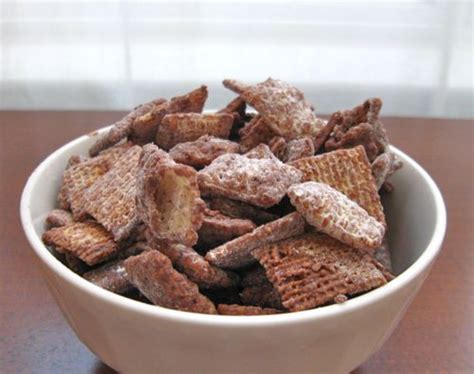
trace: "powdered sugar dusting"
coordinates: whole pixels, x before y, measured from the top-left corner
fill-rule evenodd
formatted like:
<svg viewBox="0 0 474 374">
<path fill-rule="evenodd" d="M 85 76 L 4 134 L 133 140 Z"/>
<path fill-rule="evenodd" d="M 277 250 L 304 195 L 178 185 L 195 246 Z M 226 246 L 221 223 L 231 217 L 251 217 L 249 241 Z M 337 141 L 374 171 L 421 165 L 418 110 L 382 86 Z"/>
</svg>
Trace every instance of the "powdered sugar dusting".
<svg viewBox="0 0 474 374">
<path fill-rule="evenodd" d="M 217 158 L 208 166 L 198 173 L 198 180 L 201 191 L 204 195 L 217 195 L 251 203 L 257 206 L 264 207 L 269 207 L 278 203 L 284 196 L 289 186 L 300 181 L 303 174 L 295 168 L 284 164 L 275 158 L 255 159 L 236 154 L 226 154 Z"/>
<path fill-rule="evenodd" d="M 385 231 L 385 227 L 370 215 L 362 208 L 343 194 L 326 184 L 314 182 L 307 182 L 291 186 L 288 192 L 291 202 L 306 219 L 308 222 L 319 230 L 351 246 L 361 249 L 374 249 L 381 245 Z"/>
</svg>

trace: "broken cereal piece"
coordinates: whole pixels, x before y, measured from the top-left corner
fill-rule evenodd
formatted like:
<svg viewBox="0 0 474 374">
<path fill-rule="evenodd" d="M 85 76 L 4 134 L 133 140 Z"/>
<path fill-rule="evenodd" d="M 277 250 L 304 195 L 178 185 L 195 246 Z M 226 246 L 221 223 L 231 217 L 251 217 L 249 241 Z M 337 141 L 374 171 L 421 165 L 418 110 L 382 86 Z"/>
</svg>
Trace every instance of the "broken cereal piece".
<svg viewBox="0 0 474 374">
<path fill-rule="evenodd" d="M 270 149 L 268 145 L 262 143 L 247 152 L 242 156 L 244 156 L 251 159 L 271 159 L 278 160 L 277 158 Z"/>
<path fill-rule="evenodd" d="M 222 81 L 224 86 L 225 87 L 234 92 L 240 95 L 242 93 L 247 89 L 251 87 L 250 86 L 245 84 L 242 82 L 235 80 L 230 79 L 226 79 Z"/>
<path fill-rule="evenodd" d="M 299 213 L 294 212 L 277 220 L 258 227 L 251 232 L 230 241 L 208 252 L 205 257 L 209 262 L 219 267 L 235 269 L 249 265 L 255 262 L 251 254 L 251 251 L 265 244 L 276 242 L 303 233 L 305 226 L 305 220 Z"/>
<path fill-rule="evenodd" d="M 247 118 L 246 111 L 246 104 L 244 100 L 239 96 L 235 98 L 235 99 L 228 103 L 226 107 L 218 111 L 217 113 L 227 113 L 233 115 L 234 119 L 232 127 L 230 132 L 229 139 L 237 139 L 239 131 L 244 125 Z"/>
<path fill-rule="evenodd" d="M 198 88 L 184 95 L 174 97 L 170 99 L 169 104 L 167 109 L 167 113 L 201 113 L 203 109 L 208 96 L 208 91 L 207 86 L 203 85 Z"/>
<path fill-rule="evenodd" d="M 134 288 L 127 279 L 126 276 L 126 272 L 123 259 L 119 261 L 116 261 L 105 264 L 97 269 L 91 270 L 83 274 L 83 278 L 100 287 L 109 291 L 119 294 L 123 294 L 130 291 Z"/>
<path fill-rule="evenodd" d="M 279 218 L 277 215 L 271 213 L 264 210 L 242 202 L 221 197 L 212 197 L 208 203 L 211 209 L 219 211 L 223 214 L 235 218 L 248 219 L 258 225 L 264 224 L 275 220 Z"/>
<path fill-rule="evenodd" d="M 277 309 L 269 308 L 263 308 L 255 306 L 247 306 L 234 304 L 230 305 L 226 304 L 219 304 L 217 308 L 218 313 L 222 315 L 248 316 L 262 315 L 266 315 L 282 313 L 282 311 Z"/>
<path fill-rule="evenodd" d="M 383 285 L 388 281 L 382 273 L 374 264 L 370 255 L 346 245 L 322 233 L 310 233 L 261 247 L 252 252 L 253 254 L 264 267 L 269 280 L 281 295 L 283 306 L 292 312 L 315 308 L 332 301 L 339 295 L 351 295 L 365 292 Z"/>
<path fill-rule="evenodd" d="M 168 102 L 162 98 L 140 105 L 122 119 L 114 124 L 107 134 L 98 139 L 89 151 L 90 156 L 95 156 L 101 151 L 115 144 L 128 137 L 137 144 L 145 144 L 153 141 L 156 131 L 165 115 L 171 113 L 176 113 L 201 112 L 207 98 L 207 86 L 202 86 L 184 95 L 175 97 Z"/>
<path fill-rule="evenodd" d="M 195 170 L 188 166 L 175 163 L 166 153 L 155 146 L 150 144 L 144 147 L 144 154 L 141 161 L 138 176 L 138 193 L 137 200 L 140 217 L 147 227 L 150 233 L 155 239 L 175 242 L 190 246 L 196 245 L 198 238 L 197 230 L 201 227 L 205 205 L 204 201 L 200 197 L 200 193 L 197 181 L 197 175 Z"/>
<path fill-rule="evenodd" d="M 242 92 L 241 97 L 250 105 L 255 108 L 272 130 L 278 135 L 283 137 L 287 140 L 298 138 L 304 136 L 308 136 L 313 140 L 324 124 L 324 122 L 316 117 L 310 104 L 305 100 L 304 95 L 301 91 L 285 82 L 269 78 L 264 82 L 248 87 Z"/>
<path fill-rule="evenodd" d="M 214 159 L 223 154 L 230 153 L 239 153 L 239 144 L 225 139 L 221 139 L 213 136 L 204 135 L 196 140 L 190 142 L 186 142 L 175 145 L 169 152 L 170 156 L 175 162 L 191 166 L 198 169 L 209 165 Z"/>
<path fill-rule="evenodd" d="M 137 213 L 136 199 L 137 189 L 137 175 L 139 168 L 139 162 L 142 151 L 141 146 L 133 146 L 117 161 L 109 172 L 98 179 L 92 186 L 88 188 L 84 195 L 85 203 L 85 210 L 108 230 L 112 233 L 116 241 L 121 241 L 129 236 L 139 223 L 139 219 Z"/>
<path fill-rule="evenodd" d="M 379 113 L 383 102 L 378 98 L 373 98 L 367 100 L 362 104 L 350 110 L 340 111 L 334 119 L 336 123 L 329 137 L 324 144 L 326 151 L 330 151 L 343 148 L 351 148 L 360 145 L 364 146 L 368 159 L 372 162 L 378 155 L 383 152 L 388 144 L 388 140 L 383 126 L 379 119 Z"/>
<path fill-rule="evenodd" d="M 248 122 L 239 132 L 240 140 L 240 144 L 242 152 L 246 152 L 262 143 L 266 144 L 267 143 L 276 136 L 275 132 L 268 126 L 261 116 L 257 115 Z"/>
<path fill-rule="evenodd" d="M 156 133 L 156 131 L 163 118 L 168 113 L 168 103 L 164 98 L 159 100 L 155 100 L 153 104 L 147 112 L 138 116 L 133 120 L 128 138 L 133 144 L 143 145 L 153 141 Z"/>
<path fill-rule="evenodd" d="M 89 150 L 89 156 L 95 156 L 99 154 L 99 152 L 116 144 L 131 134 L 134 121 L 138 118 L 152 111 L 155 107 L 163 104 L 163 99 L 160 98 L 138 106 L 124 117 L 120 120 L 114 123 L 108 133 L 100 137 Z"/>
<path fill-rule="evenodd" d="M 235 238 L 243 235 L 254 230 L 256 226 L 253 222 L 247 219 L 233 218 L 224 215 L 217 211 L 208 209 L 206 207 L 204 214 L 203 222 L 198 232 L 199 238 L 198 244 L 202 247 L 209 248 L 213 248 Z"/>
<path fill-rule="evenodd" d="M 178 310 L 201 313 L 216 314 L 216 310 L 214 304 L 207 298 L 200 293 L 196 284 L 191 281 L 185 276 L 173 269 L 171 262 L 167 257 L 158 251 L 151 250 L 129 258 L 124 262 L 126 271 L 126 278 L 148 299 L 157 305 Z"/>
<path fill-rule="evenodd" d="M 291 186 L 288 191 L 288 195 L 292 204 L 296 207 L 297 211 L 303 215 L 308 223 L 312 225 L 321 231 L 335 238 L 348 245 L 362 250 L 369 249 L 374 249 L 381 245 L 385 232 L 385 227 L 374 218 L 369 215 L 366 211 L 345 195 L 326 184 L 315 182 L 307 182 Z"/>
<path fill-rule="evenodd" d="M 49 227 L 59 227 L 68 225 L 73 223 L 73 219 L 72 214 L 68 211 L 60 209 L 53 209 L 52 211 L 48 213 L 46 220 L 47 223 Z"/>
<path fill-rule="evenodd" d="M 286 147 L 286 153 L 285 157 L 284 162 L 289 162 L 314 155 L 315 150 L 312 139 L 308 137 L 301 137 L 303 138 L 294 139 L 289 141 Z"/>
<path fill-rule="evenodd" d="M 286 140 L 282 137 L 278 136 L 273 138 L 272 138 L 268 144 L 269 147 L 272 153 L 279 159 L 284 162 L 286 162 L 287 144 Z"/>
<path fill-rule="evenodd" d="M 217 112 L 218 113 L 226 113 L 228 114 L 237 113 L 242 120 L 245 117 L 246 113 L 246 104 L 244 100 L 239 96 L 238 96 L 230 102 L 222 109 Z"/>
<path fill-rule="evenodd" d="M 387 178 L 389 174 L 393 167 L 394 159 L 394 154 L 390 152 L 384 152 L 375 158 L 375 159 L 372 163 L 371 167 L 372 169 L 372 173 L 376 182 L 377 190 L 379 190 Z"/>
<path fill-rule="evenodd" d="M 192 248 L 181 244 L 175 243 L 153 241 L 152 246 L 168 257 L 176 269 L 186 275 L 189 279 L 197 284 L 201 288 L 207 289 L 226 288 L 237 286 L 239 279 L 237 275 L 231 272 L 225 271 L 211 264 Z"/>
<path fill-rule="evenodd" d="M 318 132 L 313 140 L 315 154 L 319 151 L 324 148 L 324 145 L 327 140 L 332 132 L 337 123 L 339 123 L 342 121 L 342 117 L 339 112 L 335 112 L 337 113 L 332 114 L 329 120 L 323 126 L 319 132 Z"/>
<path fill-rule="evenodd" d="M 78 222 L 65 226 L 53 228 L 45 232 L 42 238 L 44 243 L 54 247 L 59 253 L 70 253 L 76 256 L 90 266 L 100 263 L 108 259 L 117 253 L 118 247 L 109 232 L 96 222 L 88 221 L 84 222 Z"/>
<path fill-rule="evenodd" d="M 385 152 L 379 155 L 372 163 L 371 167 L 378 191 L 385 182 L 394 172 L 402 167 L 402 163 L 399 159 L 394 153 L 390 151 L 389 147 L 387 147 Z"/>
<path fill-rule="evenodd" d="M 257 206 L 266 208 L 277 204 L 284 196 L 288 187 L 295 183 L 299 182 L 301 178 L 301 172 L 294 168 L 281 162 L 277 158 L 269 159 L 251 159 L 245 156 L 234 154 L 226 154 L 217 158 L 209 165 L 203 169 L 198 174 L 198 178 L 199 186 L 203 195 L 222 196 L 237 200 L 243 201 Z"/>
<path fill-rule="evenodd" d="M 204 135 L 209 135 L 225 139 L 229 137 L 230 132 L 234 119 L 232 115 L 223 113 L 219 114 L 175 113 L 177 114 L 169 114 L 164 117 L 156 133 L 156 144 L 167 151 L 180 143 L 194 141 Z"/>
<path fill-rule="evenodd" d="M 357 203 L 382 224 L 386 226 L 384 212 L 372 173 L 370 164 L 366 156 L 364 148 L 361 145 L 351 149 L 343 149 L 294 161 L 289 164 L 303 172 L 303 176 L 302 181 L 313 181 L 327 184 L 341 192 Z"/>
</svg>

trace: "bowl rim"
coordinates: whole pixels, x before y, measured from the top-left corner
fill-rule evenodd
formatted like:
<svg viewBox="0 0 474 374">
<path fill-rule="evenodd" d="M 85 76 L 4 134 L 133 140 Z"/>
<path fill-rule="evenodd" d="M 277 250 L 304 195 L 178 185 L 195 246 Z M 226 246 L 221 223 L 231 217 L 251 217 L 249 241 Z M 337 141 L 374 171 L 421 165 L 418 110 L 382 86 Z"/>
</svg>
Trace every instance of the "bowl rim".
<svg viewBox="0 0 474 374">
<path fill-rule="evenodd" d="M 421 176 L 426 182 L 434 198 L 436 212 L 437 212 L 434 232 L 427 247 L 413 264 L 391 281 L 383 286 L 340 304 L 335 304 L 309 310 L 271 315 L 253 316 L 230 316 L 202 314 L 175 310 L 153 305 L 147 304 L 113 293 L 91 283 L 72 271 L 60 262 L 46 247 L 35 231 L 30 210 L 33 189 L 39 181 L 40 176 L 49 165 L 60 155 L 93 136 L 100 136 L 112 126 L 106 126 L 89 134 L 83 135 L 67 143 L 49 155 L 38 165 L 29 177 L 22 193 L 20 205 L 20 213 L 22 226 L 26 236 L 33 250 L 42 263 L 65 282 L 98 299 L 119 308 L 126 309 L 131 312 L 176 322 L 184 323 L 230 327 L 251 327 L 301 323 L 309 320 L 316 321 L 331 317 L 335 317 L 355 311 L 377 302 L 407 285 L 425 271 L 435 259 L 440 251 L 446 230 L 446 208 L 440 191 L 436 184 L 430 176 L 417 162 L 394 146 L 390 146 L 393 152 L 411 165 Z"/>
</svg>

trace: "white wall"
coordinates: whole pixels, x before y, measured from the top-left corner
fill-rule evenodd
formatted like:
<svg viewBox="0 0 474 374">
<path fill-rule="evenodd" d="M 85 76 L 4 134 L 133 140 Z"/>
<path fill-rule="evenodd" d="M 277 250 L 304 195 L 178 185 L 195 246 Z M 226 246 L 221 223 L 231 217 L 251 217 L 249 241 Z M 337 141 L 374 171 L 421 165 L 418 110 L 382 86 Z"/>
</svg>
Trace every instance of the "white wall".
<svg viewBox="0 0 474 374">
<path fill-rule="evenodd" d="M 172 96 L 205 82 L 210 88 L 209 107 L 218 107 L 234 96 L 219 84 L 223 78 L 235 78 L 247 81 L 261 81 L 269 76 L 287 80 L 302 88 L 319 113 L 329 113 L 335 110 L 353 106 L 369 96 L 381 96 L 385 103 L 383 115 L 473 117 L 472 6 L 471 1 L 339 2 L 250 1 L 158 1 L 150 2 L 88 1 L 64 1 L 6 1 L 0 3 L 0 109 L 125 109 L 157 96 Z"/>
</svg>

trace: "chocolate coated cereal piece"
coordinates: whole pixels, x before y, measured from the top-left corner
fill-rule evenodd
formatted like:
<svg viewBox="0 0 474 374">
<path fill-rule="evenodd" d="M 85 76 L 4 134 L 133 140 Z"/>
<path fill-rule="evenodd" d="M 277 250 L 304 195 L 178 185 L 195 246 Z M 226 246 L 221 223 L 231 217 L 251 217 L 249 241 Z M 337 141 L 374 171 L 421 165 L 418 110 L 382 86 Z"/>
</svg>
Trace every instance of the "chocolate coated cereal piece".
<svg viewBox="0 0 474 374">
<path fill-rule="evenodd" d="M 385 217 L 380 199 L 372 173 L 370 164 L 366 156 L 364 148 L 361 145 L 351 149 L 343 149 L 318 155 L 302 159 L 289 163 L 304 173 L 301 181 L 313 181 L 327 184 L 341 192 L 357 203 L 381 223 L 385 225 Z"/>
<path fill-rule="evenodd" d="M 155 146 L 150 144 L 144 147 L 144 154 L 140 163 L 140 171 L 138 175 L 138 192 L 137 201 L 140 217 L 147 227 L 150 233 L 155 239 L 175 242 L 190 246 L 196 245 L 198 238 L 197 230 L 201 227 L 205 205 L 204 201 L 200 197 L 200 193 L 197 182 L 196 171 L 188 166 L 175 163 L 166 153 Z"/>
<path fill-rule="evenodd" d="M 278 314 L 283 312 L 277 309 L 269 308 L 263 308 L 255 306 L 247 306 L 234 304 L 230 305 L 226 304 L 219 304 L 217 308 L 218 314 L 224 315 L 247 316 L 263 315 Z"/>
<path fill-rule="evenodd" d="M 202 224 L 198 232 L 199 238 L 198 245 L 208 248 L 213 248 L 235 238 L 243 235 L 254 230 L 256 226 L 252 221 L 247 219 L 233 218 L 226 216 L 215 210 L 205 209 L 204 216 Z"/>
<path fill-rule="evenodd" d="M 303 233 L 305 226 L 305 220 L 299 213 L 294 212 L 277 220 L 258 227 L 251 232 L 226 243 L 208 252 L 205 257 L 209 262 L 219 267 L 235 269 L 249 265 L 255 262 L 251 254 L 252 250 L 266 244 L 276 242 Z"/>
<path fill-rule="evenodd" d="M 337 123 L 340 123 L 342 117 L 339 112 L 335 112 L 337 113 L 332 114 L 329 120 L 323 126 L 319 132 L 318 132 L 313 140 L 315 153 L 319 151 L 324 148 L 324 145 L 327 140 L 332 132 Z"/>
<path fill-rule="evenodd" d="M 242 202 L 221 197 L 212 197 L 208 202 L 210 208 L 219 211 L 223 214 L 235 218 L 248 219 L 257 224 L 258 225 L 264 224 L 275 220 L 279 218 L 278 216 L 272 213 L 268 212 L 264 210 Z"/>
<path fill-rule="evenodd" d="M 228 140 L 206 135 L 204 135 L 196 140 L 190 142 L 186 142 L 175 145 L 169 152 L 170 156 L 175 162 L 191 166 L 198 169 L 209 165 L 214 159 L 223 154 L 230 153 L 238 153 L 240 148 L 238 143 Z"/>
<path fill-rule="evenodd" d="M 272 159 L 277 160 L 279 161 L 272 151 L 270 149 L 268 145 L 261 143 L 244 154 L 245 157 L 252 159 Z"/>
<path fill-rule="evenodd" d="M 269 143 L 276 135 L 274 131 L 268 126 L 261 116 L 258 115 L 251 119 L 239 132 L 241 151 L 246 152 L 262 143 Z"/>
<path fill-rule="evenodd" d="M 207 289 L 224 288 L 232 287 L 237 285 L 239 281 L 238 276 L 231 272 L 225 271 L 211 264 L 192 248 L 181 244 L 175 243 L 153 241 L 151 248 L 155 248 L 170 258 L 171 262 L 177 270 L 185 274 L 189 279 L 197 284 L 201 288 Z"/>
<path fill-rule="evenodd" d="M 299 182 L 301 178 L 301 172 L 294 168 L 281 162 L 277 159 L 253 159 L 237 154 L 226 154 L 217 158 L 209 165 L 203 169 L 198 174 L 198 178 L 199 186 L 203 195 L 222 196 L 237 200 L 243 201 L 257 206 L 266 208 L 277 204 L 284 196 L 288 187 L 293 184 Z"/>
<path fill-rule="evenodd" d="M 46 221 L 49 227 L 59 227 L 68 225 L 73 223 L 73 219 L 72 214 L 68 211 L 60 209 L 55 209 L 51 211 L 50 211 L 47 216 Z"/>
<path fill-rule="evenodd" d="M 173 309 L 192 312 L 212 314 L 216 314 L 216 310 L 214 304 L 207 298 L 200 293 L 196 284 L 191 281 L 185 276 L 173 269 L 171 262 L 167 257 L 158 251 L 151 250 L 129 258 L 124 262 L 126 271 L 126 278 L 144 295 L 154 304 Z"/>
<path fill-rule="evenodd" d="M 62 182 L 58 196 L 58 201 L 59 207 L 66 210 L 71 208 L 76 214 L 77 219 L 83 218 L 83 195 L 85 190 L 94 183 L 97 179 L 108 171 L 110 167 L 109 162 L 103 158 L 93 158 L 80 163 L 75 164 L 67 168 L 64 173 Z M 74 208 L 71 207 L 72 204 Z"/>
<path fill-rule="evenodd" d="M 118 247 L 109 232 L 103 228 L 100 224 L 90 221 L 85 222 L 78 222 L 65 226 L 53 228 L 45 232 L 42 237 L 43 242 L 47 245 L 53 246 L 59 253 L 68 253 L 72 254 L 91 266 L 104 261 L 115 255 L 118 251 Z"/>
<path fill-rule="evenodd" d="M 292 312 L 314 308 L 333 301 L 339 295 L 353 295 L 384 285 L 388 281 L 375 265 L 370 255 L 346 245 L 324 234 L 318 233 L 309 233 L 303 235 L 260 247 L 252 253 L 264 267 L 269 279 L 281 296 L 283 305 Z"/>
<path fill-rule="evenodd" d="M 116 261 L 105 264 L 97 269 L 91 270 L 83 274 L 83 278 L 100 287 L 112 292 L 119 294 L 123 294 L 132 290 L 133 286 L 129 282 L 126 277 L 126 272 L 123 259 L 119 261 Z"/>
<path fill-rule="evenodd" d="M 289 141 L 286 147 L 286 153 L 285 157 L 284 162 L 289 162 L 314 155 L 315 151 L 314 145 L 312 139 L 308 137 L 301 137 L 303 138 L 294 139 Z"/>
<path fill-rule="evenodd" d="M 325 143 L 325 149 L 328 151 L 344 148 L 351 148 L 359 145 L 363 145 L 366 151 L 368 157 L 371 162 L 377 157 L 377 155 L 383 152 L 388 144 L 388 140 L 383 126 L 379 119 L 379 113 L 383 102 L 378 98 L 372 98 L 367 100 L 362 104 L 350 110 L 340 111 L 335 119 L 336 123 L 329 137 Z"/>
<path fill-rule="evenodd" d="M 167 151 L 180 143 L 194 141 L 204 135 L 209 135 L 225 139 L 229 137 L 230 132 L 234 119 L 232 115 L 223 113 L 219 114 L 175 113 L 177 114 L 169 114 L 164 117 L 156 133 L 155 143 Z"/>
<path fill-rule="evenodd" d="M 123 240 L 129 236 L 139 223 L 139 219 L 137 213 L 136 199 L 137 189 L 137 175 L 139 168 L 139 162 L 142 151 L 141 146 L 135 146 L 131 148 L 117 161 L 109 172 L 101 177 L 85 192 L 84 197 L 86 202 L 84 207 L 87 212 L 112 233 L 116 241 Z"/>
<path fill-rule="evenodd" d="M 114 165 L 116 161 L 120 159 L 129 149 L 133 147 L 133 145 L 131 142 L 127 142 L 117 145 L 113 146 L 102 151 L 99 154 L 96 158 L 97 160 L 98 158 L 105 159 L 108 163 L 110 168 Z"/>
<path fill-rule="evenodd" d="M 396 171 L 402 167 L 402 163 L 394 153 L 390 151 L 389 147 L 387 147 L 384 153 L 380 154 L 372 163 L 371 167 L 372 169 L 372 173 L 376 181 L 377 189 L 380 189 L 386 180 Z"/>
<path fill-rule="evenodd" d="M 241 97 L 250 105 L 255 108 L 272 130 L 278 135 L 283 137 L 287 140 L 298 138 L 304 136 L 309 136 L 313 140 L 321 128 L 325 123 L 316 117 L 310 104 L 305 100 L 304 95 L 301 91 L 285 82 L 269 78 L 265 81 L 247 88 L 241 93 Z"/>
<path fill-rule="evenodd" d="M 362 250 L 367 249 L 375 249 L 381 245 L 385 232 L 385 227 L 358 205 L 345 195 L 328 185 L 316 182 L 306 182 L 291 186 L 288 191 L 288 195 L 292 204 L 296 207 L 297 211 L 303 215 L 308 223 L 315 227 L 319 230 L 351 246 Z"/>
<path fill-rule="evenodd" d="M 201 87 L 181 96 L 173 97 L 169 102 L 163 99 L 154 101 L 153 106 L 150 107 L 149 111 L 136 117 L 133 121 L 129 135 L 129 139 L 136 144 L 143 145 L 154 141 L 158 127 L 159 127 L 165 115 L 176 113 L 201 113 L 207 98 L 207 86 L 201 86 Z"/>
<path fill-rule="evenodd" d="M 244 118 L 246 114 L 246 104 L 244 100 L 239 96 L 238 96 L 230 102 L 222 109 L 217 112 L 218 113 L 225 113 L 229 114 L 236 113 L 238 114 L 240 118 Z"/>
<path fill-rule="evenodd" d="M 184 95 L 174 97 L 170 99 L 169 104 L 167 109 L 167 113 L 201 113 L 203 109 L 208 96 L 208 91 L 207 86 L 203 85 L 198 88 Z"/>
<path fill-rule="evenodd" d="M 282 137 L 279 136 L 272 138 L 268 144 L 269 147 L 272 153 L 279 159 L 284 162 L 286 162 L 287 147 L 287 143 L 285 139 Z"/>
<path fill-rule="evenodd" d="M 128 138 L 135 144 L 143 145 L 153 141 L 156 133 L 156 131 L 163 118 L 168 112 L 168 102 L 164 99 L 159 100 L 155 100 L 149 111 L 136 117 L 133 121 Z"/>
<path fill-rule="evenodd" d="M 163 99 L 160 101 L 156 100 L 148 112 L 145 113 L 136 117 L 133 121 L 129 135 L 129 139 L 134 143 L 142 145 L 152 142 L 155 140 L 156 133 L 165 115 L 176 113 L 201 113 L 207 98 L 207 86 L 201 86 L 201 87 L 181 96 L 173 97 L 169 102 Z"/>
<path fill-rule="evenodd" d="M 85 210 L 86 201 L 85 194 L 86 189 L 89 187 L 112 167 L 118 159 L 126 153 L 133 145 L 129 143 L 125 143 L 111 147 L 99 153 L 99 155 L 93 158 L 87 160 L 67 170 L 64 174 L 72 177 L 69 182 L 71 185 L 66 193 L 69 199 L 71 209 L 75 220 L 83 220 L 86 218 L 87 214 Z"/>
<path fill-rule="evenodd" d="M 116 144 L 131 134 L 134 121 L 138 118 L 152 111 L 155 107 L 163 104 L 163 99 L 160 98 L 144 104 L 137 107 L 120 120 L 114 123 L 108 133 L 100 137 L 89 150 L 89 156 L 95 156 L 97 155 L 103 150 Z"/>
<path fill-rule="evenodd" d="M 229 103 L 228 103 L 226 107 L 218 111 L 217 113 L 227 113 L 233 115 L 234 119 L 233 123 L 229 137 L 231 139 L 237 139 L 239 131 L 244 125 L 247 119 L 246 110 L 246 104 L 244 100 L 239 96 L 233 100 Z"/>
<path fill-rule="evenodd" d="M 107 134 L 97 140 L 89 151 L 90 156 L 95 156 L 101 151 L 119 142 L 129 136 L 135 143 L 144 144 L 153 141 L 157 128 L 166 114 L 175 113 L 201 112 L 205 103 L 208 94 L 206 85 L 201 87 L 181 96 L 174 97 L 168 102 L 162 98 L 140 105 L 122 119 L 114 124 Z"/>
<path fill-rule="evenodd" d="M 248 85 L 236 80 L 228 79 L 224 79 L 223 82 L 224 87 L 225 87 L 236 93 L 240 95 L 242 93 L 247 89 L 252 87 Z"/>
</svg>

